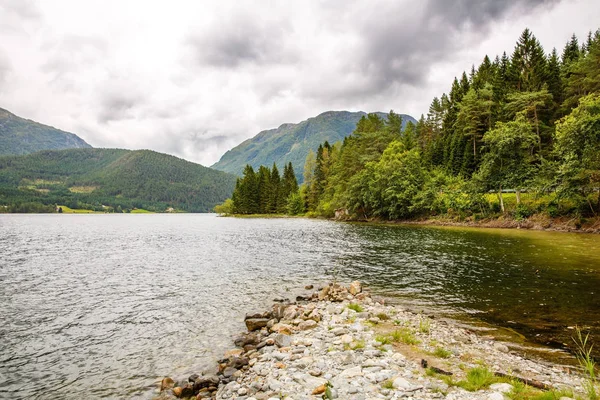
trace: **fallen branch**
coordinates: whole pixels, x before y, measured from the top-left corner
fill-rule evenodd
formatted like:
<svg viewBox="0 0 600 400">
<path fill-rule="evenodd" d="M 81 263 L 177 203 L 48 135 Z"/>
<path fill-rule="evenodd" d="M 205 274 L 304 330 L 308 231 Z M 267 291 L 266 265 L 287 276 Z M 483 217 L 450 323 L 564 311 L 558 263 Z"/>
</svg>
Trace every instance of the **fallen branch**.
<svg viewBox="0 0 600 400">
<path fill-rule="evenodd" d="M 495 376 L 506 378 L 519 381 L 525 384 L 526 385 L 539 389 L 544 390 L 549 390 L 552 388 L 551 387 L 541 382 L 533 380 L 523 378 L 511 375 L 509 375 L 499 372 L 495 372 Z"/>
</svg>

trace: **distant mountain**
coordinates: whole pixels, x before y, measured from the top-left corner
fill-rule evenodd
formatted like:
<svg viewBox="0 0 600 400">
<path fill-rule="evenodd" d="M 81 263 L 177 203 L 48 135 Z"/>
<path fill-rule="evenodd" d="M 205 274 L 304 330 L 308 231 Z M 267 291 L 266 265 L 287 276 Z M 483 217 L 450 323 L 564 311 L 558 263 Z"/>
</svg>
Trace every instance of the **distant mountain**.
<svg viewBox="0 0 600 400">
<path fill-rule="evenodd" d="M 88 148 L 53 151 L 44 151 L 22 156 L 0 156 L 0 205 L 11 205 L 24 203 L 61 204 L 74 208 L 102 209 L 103 205 L 122 209 L 141 208 L 156 211 L 164 211 L 169 208 L 191 212 L 209 212 L 217 204 L 222 202 L 232 194 L 236 180 L 235 176 L 168 155 L 147 150 L 95 149 Z"/>
<path fill-rule="evenodd" d="M 0 155 L 20 155 L 27 154 L 42 150 L 56 150 L 72 148 L 92 148 L 85 141 L 76 135 L 26 119 L 21 118 L 0 107 Z"/>
<path fill-rule="evenodd" d="M 256 169 L 261 165 L 271 166 L 275 162 L 281 171 L 284 165 L 291 161 L 298 180 L 302 181 L 303 168 L 306 157 L 311 149 L 316 152 L 319 145 L 326 141 L 332 144 L 343 139 L 354 131 L 357 123 L 366 112 L 329 111 L 296 124 L 283 124 L 279 128 L 262 131 L 252 138 L 247 140 L 225 153 L 220 160 L 210 167 L 240 176 L 245 166 L 249 164 Z M 408 121 L 417 122 L 414 118 L 405 114 L 401 114 L 405 125 Z M 382 113 L 376 113 L 385 118 L 388 114 Z"/>
</svg>

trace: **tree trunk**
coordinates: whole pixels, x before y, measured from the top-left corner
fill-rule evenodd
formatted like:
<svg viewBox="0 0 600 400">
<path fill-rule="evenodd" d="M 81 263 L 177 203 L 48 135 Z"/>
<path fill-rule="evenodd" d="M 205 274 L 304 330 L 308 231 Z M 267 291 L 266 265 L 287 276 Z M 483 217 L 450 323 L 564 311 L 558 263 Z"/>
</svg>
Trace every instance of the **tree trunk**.
<svg viewBox="0 0 600 400">
<path fill-rule="evenodd" d="M 474 160 L 476 157 L 476 136 L 474 133 L 473 138 L 473 144 Z"/>
<path fill-rule="evenodd" d="M 517 205 L 520 204 L 521 199 L 520 198 L 520 191 L 518 188 L 516 191 L 516 201 Z"/>
<path fill-rule="evenodd" d="M 498 193 L 499 200 L 502 213 L 506 212 L 505 211 L 504 202 L 503 203 L 502 187 L 500 187 Z"/>
</svg>

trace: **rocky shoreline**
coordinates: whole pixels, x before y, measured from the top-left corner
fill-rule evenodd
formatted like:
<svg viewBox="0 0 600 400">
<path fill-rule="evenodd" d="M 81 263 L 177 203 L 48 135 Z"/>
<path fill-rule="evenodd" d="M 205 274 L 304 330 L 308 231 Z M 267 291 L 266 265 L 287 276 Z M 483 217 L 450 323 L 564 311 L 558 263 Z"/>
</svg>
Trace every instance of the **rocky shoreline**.
<svg viewBox="0 0 600 400">
<path fill-rule="evenodd" d="M 247 313 L 245 320 L 248 331 L 235 339 L 236 348 L 227 352 L 214 370 L 176 382 L 170 378 L 163 379 L 157 399 L 191 398 L 204 399 L 270 400 L 279 399 L 441 399 L 458 400 L 481 399 L 497 400 L 508 399 L 534 399 L 538 396 L 552 394 L 547 399 L 579 398 L 584 391 L 584 378 L 571 367 L 552 365 L 526 358 L 510 349 L 509 344 L 478 335 L 463 327 L 408 311 L 399 306 L 387 305 L 383 299 L 374 299 L 363 290 L 359 282 L 352 282 L 348 288 L 335 282 L 317 290 L 308 285 L 309 294 L 297 298 L 295 302 L 277 301 L 269 311 Z"/>
</svg>

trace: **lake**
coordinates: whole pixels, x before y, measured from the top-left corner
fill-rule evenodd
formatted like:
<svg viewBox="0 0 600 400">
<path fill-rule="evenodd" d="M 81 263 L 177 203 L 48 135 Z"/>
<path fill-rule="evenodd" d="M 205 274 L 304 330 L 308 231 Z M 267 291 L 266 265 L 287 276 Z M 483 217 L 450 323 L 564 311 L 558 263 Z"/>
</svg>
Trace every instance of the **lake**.
<svg viewBox="0 0 600 400">
<path fill-rule="evenodd" d="M 326 279 L 361 280 L 374 292 L 412 308 L 503 327 L 533 342 L 558 346 L 570 342 L 575 324 L 589 328 L 597 338 L 600 330 L 600 235 L 593 235 L 507 230 L 354 224 L 304 219 L 248 219 L 220 218 L 210 214 L 82 215 L 0 215 L 0 398 L 151 398 L 163 376 L 181 377 L 210 366 L 232 345 L 231 338 L 244 329 L 243 316 L 249 310 L 266 308 L 276 296 L 293 298 L 304 285 L 323 283 Z"/>
</svg>

